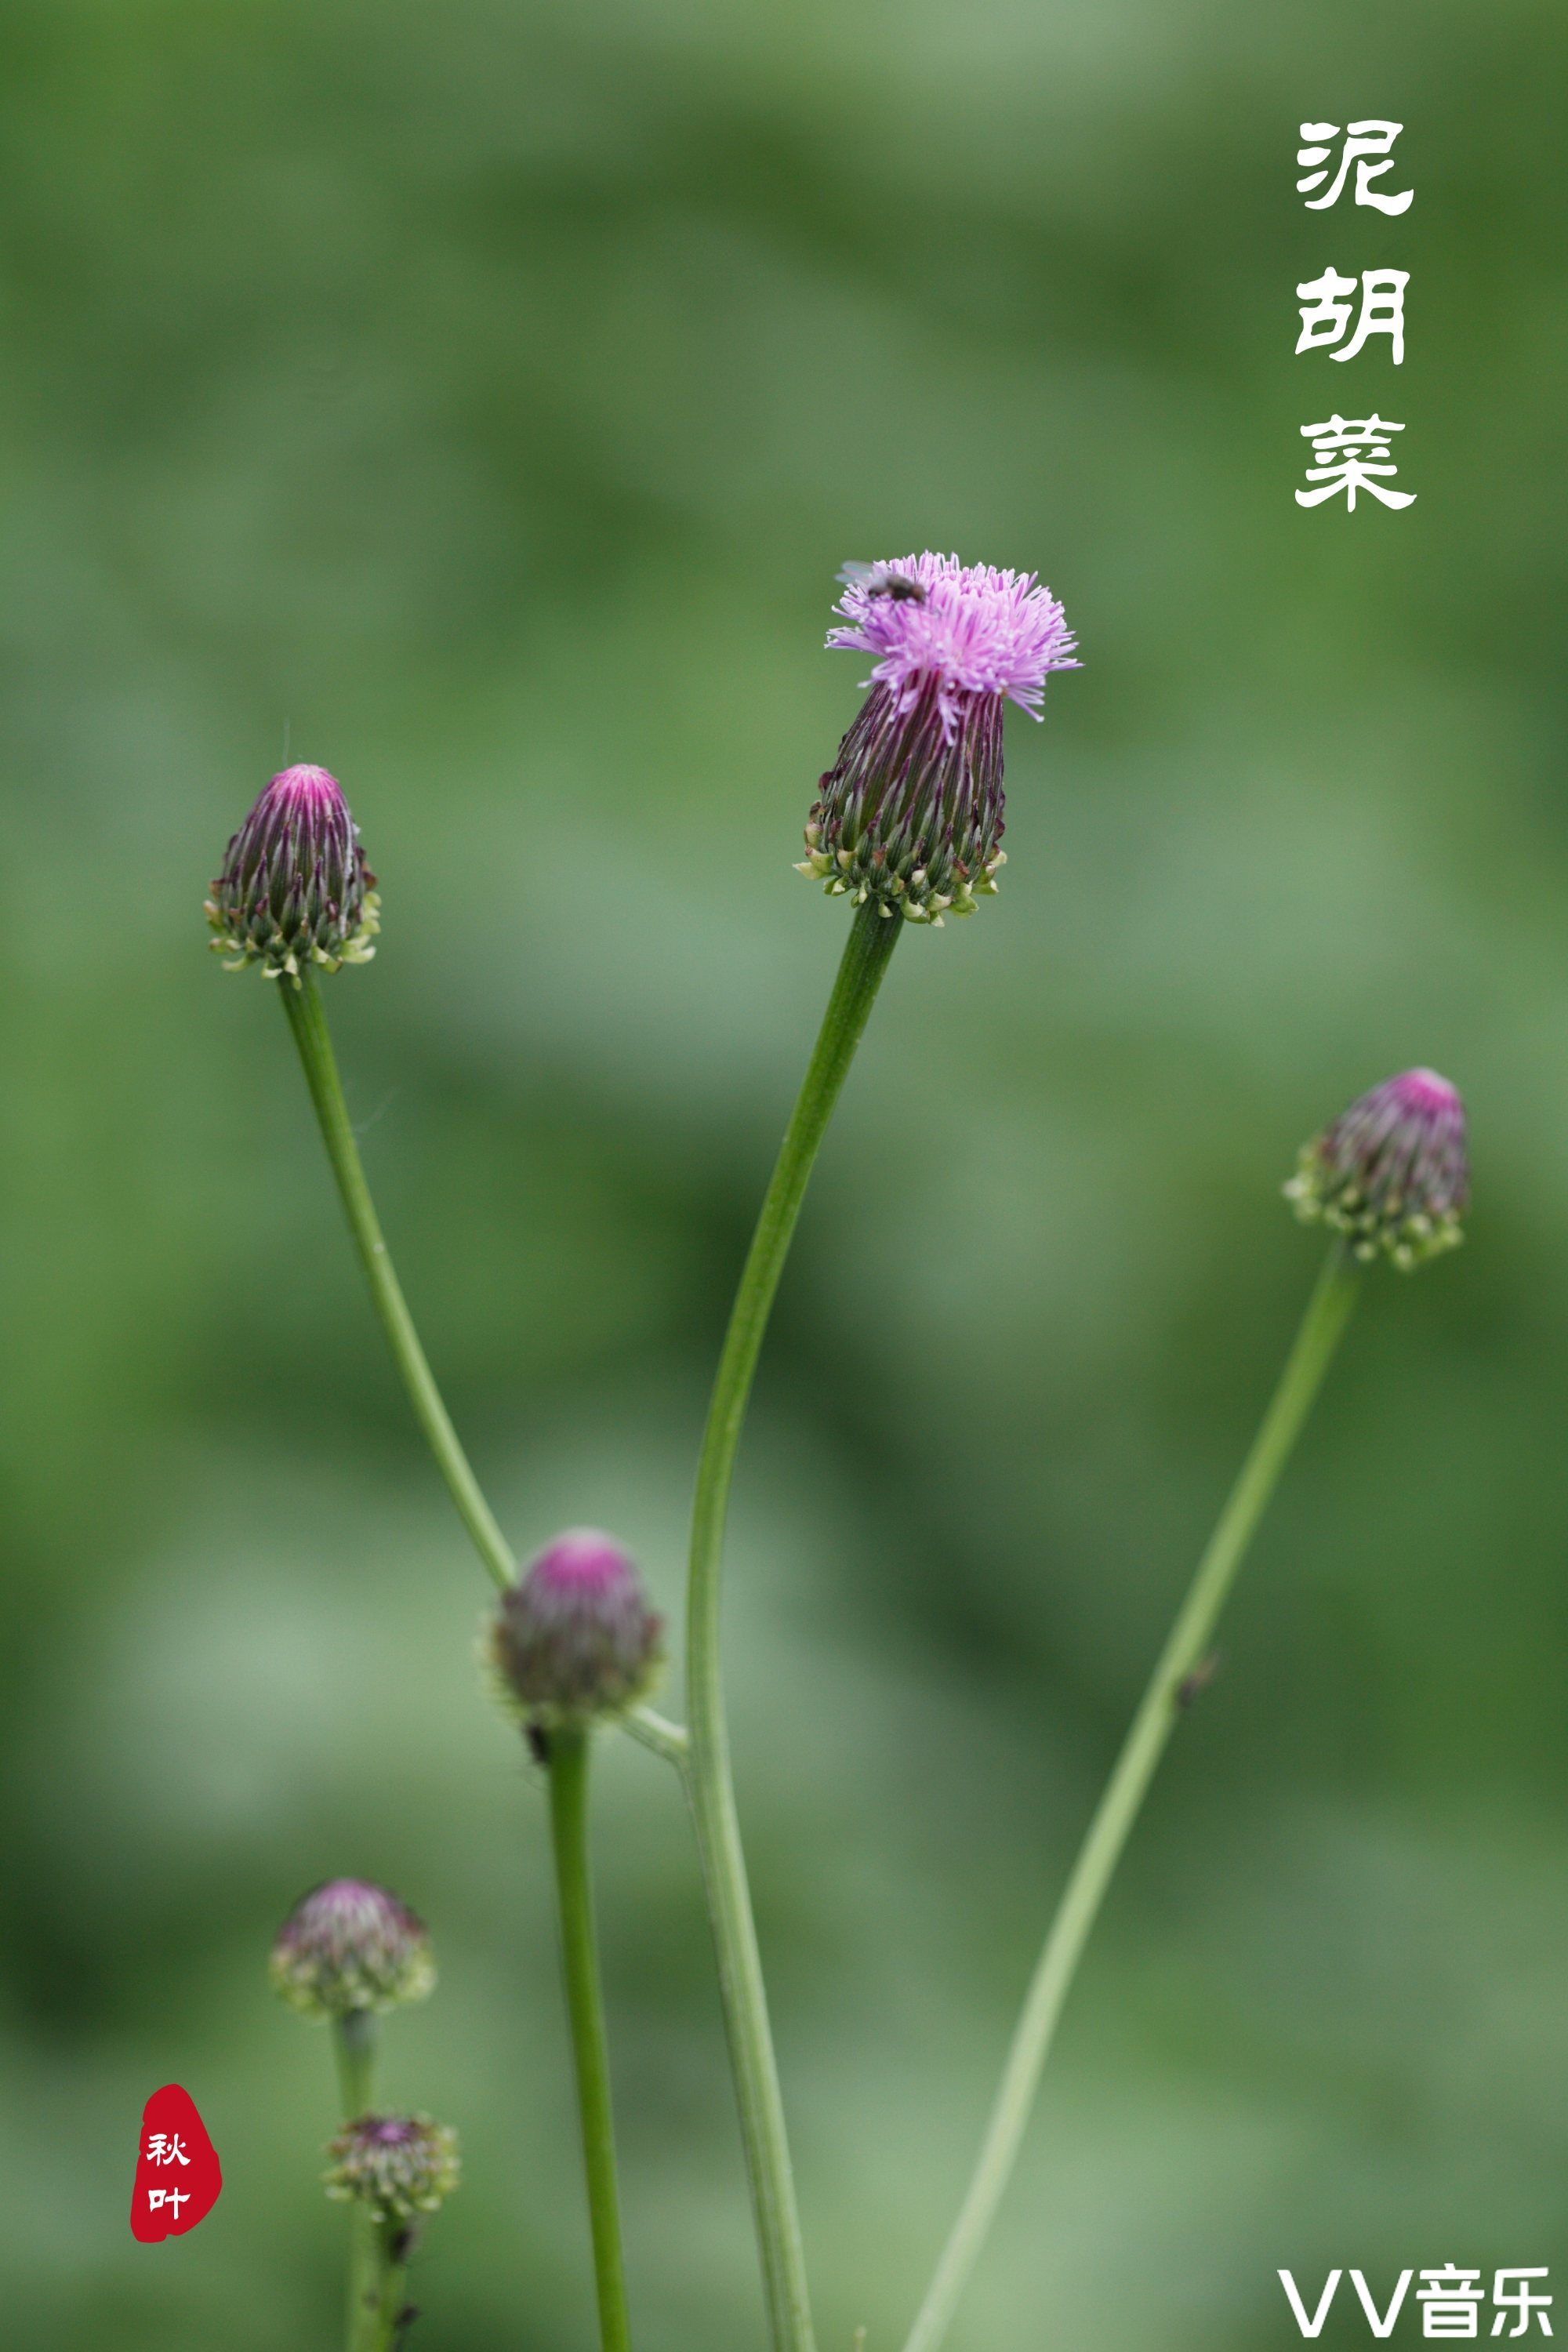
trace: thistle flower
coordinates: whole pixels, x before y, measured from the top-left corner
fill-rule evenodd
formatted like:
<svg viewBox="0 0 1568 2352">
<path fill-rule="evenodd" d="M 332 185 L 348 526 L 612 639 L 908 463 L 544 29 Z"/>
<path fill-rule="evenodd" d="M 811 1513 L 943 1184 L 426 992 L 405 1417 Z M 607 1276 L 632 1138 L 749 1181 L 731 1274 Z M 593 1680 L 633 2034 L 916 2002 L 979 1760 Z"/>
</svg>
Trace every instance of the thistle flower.
<svg viewBox="0 0 1568 2352">
<path fill-rule="evenodd" d="M 1381 1250 L 1406 1272 L 1462 1240 L 1460 1220 L 1469 1200 L 1465 1115 L 1460 1097 L 1450 1083 L 1430 1069 L 1416 1068 L 1391 1077 L 1363 1096 L 1302 1150 L 1297 1174 L 1283 1188 L 1302 1221 L 1321 1220 L 1347 1236 L 1355 1256 L 1368 1262 Z"/>
<path fill-rule="evenodd" d="M 340 2016 L 352 2011 L 382 2011 L 426 1997 L 435 1986 L 436 1973 L 426 1930 L 416 1914 L 387 1890 L 371 1882 L 342 1877 L 323 1883 L 300 1898 L 279 1930 L 270 1957 L 269 1974 L 275 1990 L 289 2005 L 310 2016 Z"/>
<path fill-rule="evenodd" d="M 323 2177 L 329 2199 L 357 2200 L 370 2207 L 377 2221 L 406 2221 L 420 2214 L 436 2210 L 458 2184 L 460 2170 L 456 2133 L 423 2115 L 366 2115 L 351 2122 L 327 2146 L 333 2161 Z"/>
<path fill-rule="evenodd" d="M 216 952 L 233 955 L 227 970 L 258 960 L 267 977 L 287 976 L 299 986 L 301 964 L 313 963 L 333 971 L 343 962 L 363 962 L 375 952 L 370 942 L 379 928 L 375 877 L 366 866 L 354 824 L 338 782 L 322 768 L 297 764 L 274 776 L 229 844 L 205 908 Z"/>
<path fill-rule="evenodd" d="M 622 1713 L 650 1689 L 662 1659 L 663 1621 L 647 1604 L 640 1577 L 626 1553 L 599 1529 L 577 1528 L 563 1533 L 538 1557 L 525 1576 L 502 1595 L 488 1633 L 489 1663 L 500 1698 L 531 1726 L 546 1728 Z"/>
<path fill-rule="evenodd" d="M 882 914 L 940 923 L 944 911 L 973 912 L 978 893 L 994 893 L 1004 826 L 1003 709 L 1009 698 L 1037 719 L 1048 672 L 1079 666 L 1061 607 L 1032 575 L 961 563 L 957 557 L 926 553 L 894 562 L 844 567 L 845 588 L 837 608 L 845 624 L 829 631 L 826 645 L 874 655 L 866 701 L 822 782 L 805 833 L 808 855 L 796 870 L 824 881 L 829 894 L 879 899 Z"/>
</svg>

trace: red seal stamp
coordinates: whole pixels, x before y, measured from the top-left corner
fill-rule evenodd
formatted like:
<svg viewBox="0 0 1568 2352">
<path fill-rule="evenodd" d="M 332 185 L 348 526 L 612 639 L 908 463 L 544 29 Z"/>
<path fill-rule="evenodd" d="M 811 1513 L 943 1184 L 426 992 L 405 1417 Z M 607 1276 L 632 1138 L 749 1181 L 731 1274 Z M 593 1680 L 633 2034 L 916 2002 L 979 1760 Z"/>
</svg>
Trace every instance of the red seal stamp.
<svg viewBox="0 0 1568 2352">
<path fill-rule="evenodd" d="M 140 2242 L 150 2243 L 190 2231 L 209 2213 L 222 2189 L 222 2175 L 218 2157 L 193 2099 L 179 2084 L 168 2084 L 153 2093 L 143 2110 L 132 2204 L 130 2227 Z"/>
</svg>

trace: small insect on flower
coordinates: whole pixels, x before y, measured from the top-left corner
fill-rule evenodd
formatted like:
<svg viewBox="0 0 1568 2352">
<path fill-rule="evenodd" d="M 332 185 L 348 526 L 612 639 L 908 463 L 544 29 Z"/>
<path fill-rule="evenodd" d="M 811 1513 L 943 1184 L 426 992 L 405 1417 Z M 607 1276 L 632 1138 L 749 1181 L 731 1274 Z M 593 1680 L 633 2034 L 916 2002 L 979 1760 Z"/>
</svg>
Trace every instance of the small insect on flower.
<svg viewBox="0 0 1568 2352">
<path fill-rule="evenodd" d="M 886 596 L 896 602 L 926 602 L 926 591 L 919 580 L 882 563 L 847 562 L 835 576 L 847 586 L 860 589 L 869 597 Z"/>
<path fill-rule="evenodd" d="M 1283 1188 L 1301 1221 L 1320 1220 L 1344 1235 L 1356 1258 L 1368 1262 L 1381 1252 L 1404 1272 L 1456 1245 L 1462 1240 L 1461 1219 L 1469 1202 L 1465 1109 L 1456 1087 L 1432 1069 L 1415 1068 L 1391 1077 L 1363 1095 L 1301 1150 L 1297 1174 Z"/>
<path fill-rule="evenodd" d="M 805 829 L 806 856 L 797 869 L 859 906 L 874 899 L 883 916 L 940 925 L 944 913 L 969 914 L 981 895 L 994 894 L 1004 856 L 1003 709 L 1008 698 L 1037 718 L 1048 672 L 1079 666 L 1061 607 L 1032 575 L 962 564 L 957 557 L 929 553 L 846 566 L 829 647 L 859 649 L 874 656 L 866 700 L 821 784 Z"/>
</svg>

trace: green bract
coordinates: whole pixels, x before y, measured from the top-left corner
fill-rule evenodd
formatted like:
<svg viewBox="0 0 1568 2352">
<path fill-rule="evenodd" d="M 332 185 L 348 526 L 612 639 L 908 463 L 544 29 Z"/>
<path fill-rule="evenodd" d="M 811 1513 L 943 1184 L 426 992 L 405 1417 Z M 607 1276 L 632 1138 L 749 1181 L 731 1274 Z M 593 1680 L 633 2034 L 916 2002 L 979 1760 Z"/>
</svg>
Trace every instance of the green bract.
<svg viewBox="0 0 1568 2352">
<path fill-rule="evenodd" d="M 230 843 L 206 908 L 216 951 L 231 956 L 229 970 L 258 961 L 268 977 L 288 977 L 298 986 L 302 965 L 312 963 L 328 971 L 369 960 L 379 924 L 375 877 L 366 865 L 353 822 L 337 781 L 321 768 L 296 765 L 273 778 Z"/>
</svg>

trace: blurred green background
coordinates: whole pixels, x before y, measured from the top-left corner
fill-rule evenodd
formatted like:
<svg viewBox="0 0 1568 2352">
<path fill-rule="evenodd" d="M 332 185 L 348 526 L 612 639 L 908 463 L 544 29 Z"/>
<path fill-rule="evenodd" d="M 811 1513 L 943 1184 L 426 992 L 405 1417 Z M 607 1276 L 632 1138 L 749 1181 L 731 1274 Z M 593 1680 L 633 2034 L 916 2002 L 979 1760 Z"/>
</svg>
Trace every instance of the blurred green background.
<svg viewBox="0 0 1568 2352">
<path fill-rule="evenodd" d="M 1560 786 L 1567 310 L 1561 90 L 1568 26 L 1543 5 L 719 5 L 719 0 L 13 0 L 0 26 L 5 743 L 3 2013 L 7 2332 L 38 2351 L 274 2352 L 337 2340 L 342 2215 L 322 2200 L 318 2148 L 332 2121 L 327 2046 L 270 2000 L 264 1959 L 295 1895 L 323 1874 L 384 1877 L 432 1921 L 443 1969 L 437 1998 L 387 2032 L 390 2092 L 460 2128 L 468 2178 L 431 2230 L 416 2341 L 447 2352 L 585 2352 L 593 2335 L 539 1792 L 472 1662 L 486 1588 L 421 1454 L 342 1235 L 289 1041 L 266 985 L 205 952 L 200 900 L 254 793 L 287 755 L 344 779 L 384 891 L 381 954 L 328 985 L 363 1149 L 430 1353 L 515 1542 L 530 1549 L 566 1520 L 617 1529 L 669 1608 L 707 1381 L 730 1287 L 845 930 L 790 867 L 816 775 L 854 713 L 856 656 L 825 656 L 832 575 L 844 558 L 952 549 L 1037 568 L 1066 602 L 1087 666 L 1009 727 L 1009 866 L 1002 899 L 896 962 L 818 1175 L 764 1365 L 735 1501 L 730 1630 L 739 1770 L 826 2348 L 896 2347 L 963 2179 L 1018 1993 L 1075 1842 L 1194 1556 L 1258 1414 L 1320 1256 L 1278 1198 L 1300 1138 L 1392 1069 L 1431 1062 L 1466 1090 L 1478 1166 L 1470 1245 L 1412 1283 L 1380 1272 L 1226 1626 L 1226 1671 L 1184 1729 L 1089 1955 L 1019 2177 L 954 2336 L 954 2352 L 1256 2352 L 1299 2340 L 1274 2274 L 1554 2263 L 1568 2297 L 1568 826 Z M 599 1856 L 642 2352 L 732 2352 L 761 2340 L 753 2263 L 696 1872 L 667 1771 L 623 1741 L 606 1744 Z M 137 2116 L 173 2077 L 196 2097 L 227 2180 L 213 2218 L 156 2251 L 125 2227 Z M 1295 508 L 1302 426 L 1334 408 L 1405 421 L 1402 514 Z M 1411 270 L 1408 359 L 1295 359 L 1295 281 L 1321 271 Z M 1293 192 L 1298 121 L 1392 113 L 1405 218 L 1307 213 Z M 1324 2342 L 1368 2341 L 1352 2303 Z"/>
</svg>

